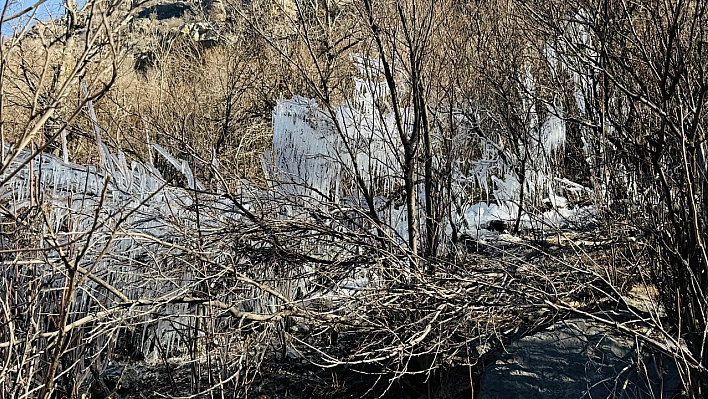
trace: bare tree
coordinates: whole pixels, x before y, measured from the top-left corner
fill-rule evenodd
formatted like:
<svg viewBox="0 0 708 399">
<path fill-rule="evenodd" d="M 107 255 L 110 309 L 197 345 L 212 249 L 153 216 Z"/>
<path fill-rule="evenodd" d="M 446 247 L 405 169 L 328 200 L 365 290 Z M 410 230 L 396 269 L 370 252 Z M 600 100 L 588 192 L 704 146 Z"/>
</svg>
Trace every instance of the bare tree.
<svg viewBox="0 0 708 399">
<path fill-rule="evenodd" d="M 41 1 L 10 16 L 13 2 L 6 2 L 1 22 L 3 29 L 14 21 L 22 21 L 12 37 L 2 37 L 2 66 L 0 70 L 0 123 L 2 127 L 2 148 L 1 184 L 5 190 L 15 176 L 27 175 L 29 201 L 24 203 L 18 198 L 2 201 L 3 218 L 17 230 L 3 231 L 4 248 L 3 271 L 5 275 L 3 313 L 7 328 L 3 328 L 3 338 L 10 343 L 3 348 L 3 395 L 17 396 L 22 393 L 35 392 L 43 398 L 53 395 L 61 362 L 70 346 L 70 338 L 66 333 L 70 323 L 70 313 L 78 285 L 78 261 L 83 253 L 72 262 L 66 257 L 65 248 L 54 248 L 60 252 L 61 266 L 55 270 L 65 277 L 49 282 L 42 281 L 44 275 L 32 277 L 33 266 L 42 250 L 28 252 L 26 248 L 41 248 L 45 243 L 42 237 L 42 190 L 37 173 L 41 168 L 41 154 L 77 119 L 87 102 L 103 95 L 115 79 L 119 51 L 115 42 L 116 21 L 109 18 L 115 7 L 89 1 L 82 22 L 77 21 L 75 11 L 69 14 L 64 22 L 32 23 Z M 35 319 L 44 312 L 53 313 L 54 334 L 43 330 L 45 320 Z M 80 79 L 92 90 L 77 103 L 71 100 L 71 94 L 78 92 Z M 42 284 L 48 283 L 61 293 L 50 303 L 40 302 L 49 299 Z M 28 358 L 33 346 L 44 354 L 41 359 Z M 37 320 L 33 326 L 16 324 L 20 319 Z"/>
<path fill-rule="evenodd" d="M 645 255 L 637 242 L 566 237 L 494 248 L 481 255 L 446 240 L 447 223 L 455 231 L 451 205 L 457 195 L 478 200 L 490 174 L 466 193 L 452 191 L 486 147 L 522 184 L 514 230 L 522 231 L 522 213 L 530 214 L 543 189 L 526 191 L 524 180 L 540 167 L 552 168 L 553 153 L 541 145 L 542 120 L 561 119 L 594 129 L 595 138 L 614 143 L 603 153 L 609 163 L 631 141 L 637 148 L 656 151 L 657 137 L 642 135 L 648 125 L 667 137 L 658 164 L 671 183 L 686 177 L 681 170 L 701 170 L 689 144 L 684 152 L 677 132 L 702 122 L 678 123 L 671 115 L 694 114 L 691 106 L 660 105 L 629 89 L 644 90 L 652 74 L 631 75 L 624 52 L 608 41 L 604 57 L 596 57 L 593 46 L 564 34 L 569 25 L 595 29 L 616 23 L 627 36 L 633 27 L 664 26 L 661 11 L 655 24 L 635 25 L 644 18 L 590 20 L 566 5 L 570 23 L 537 4 L 362 0 L 232 3 L 225 19 L 235 36 L 253 43 L 223 41 L 209 46 L 178 36 L 160 38 L 150 68 L 135 72 L 132 65 L 118 65 L 117 25 L 101 2 L 71 14 L 70 25 L 51 25 L 3 48 L 3 69 L 1 113 L 4 139 L 14 144 L 3 161 L 3 231 L 0 252 L 5 279 L 0 289 L 0 379 L 4 396 L 113 395 L 130 379 L 124 361 L 144 357 L 169 380 L 168 394 L 179 395 L 186 384 L 193 396 L 249 396 L 255 384 L 278 376 L 268 368 L 276 364 L 283 373 L 308 370 L 303 396 L 324 389 L 344 392 L 349 386 L 338 379 L 361 373 L 362 393 L 379 396 L 408 383 L 418 396 L 445 396 L 447 387 L 463 385 L 473 397 L 484 361 L 507 342 L 573 315 L 604 323 L 664 351 L 681 353 L 692 378 L 702 375 L 696 352 L 681 345 L 681 334 L 699 344 L 689 310 L 676 310 L 681 333 L 664 328 L 660 315 L 673 301 L 640 310 L 629 304 L 628 291 L 650 274 L 635 264 Z M 671 220 L 683 223 L 680 210 L 632 199 L 637 220 L 666 229 L 654 238 L 663 257 L 677 232 Z M 42 152 L 68 128 L 87 137 L 82 162 L 99 153 L 97 164 L 84 167 Z M 670 277 L 682 300 L 700 289 L 700 269 L 679 269 L 665 260 L 652 278 Z M 609 91 L 583 86 L 587 109 L 575 104 L 573 72 L 589 71 L 588 81 L 601 74 Z M 645 191 L 657 168 L 639 156 L 615 164 L 637 171 Z M 272 107 L 274 149 L 271 158 L 263 153 L 261 173 L 243 153 L 256 160 L 271 139 L 266 130 Z M 123 364 L 115 386 L 107 386 L 104 369 Z M 672 274 L 694 273 L 696 285 L 678 285 Z M 668 194 L 685 201 L 696 196 L 669 185 Z M 623 309 L 628 321 L 619 324 L 606 309 Z M 464 378 L 444 376 L 447 368 L 464 369 Z M 668 62 L 685 77 L 689 62 Z M 525 51 L 499 51 L 510 40 Z M 315 98 L 274 99 L 278 92 Z M 689 46 L 689 34 L 674 34 L 681 46 Z M 393 216 L 406 215 L 406 227 L 396 226 Z M 702 212 L 691 214 L 701 233 Z M 89 92 L 79 95 L 79 75 Z M 529 20 L 510 6 L 531 11 Z M 638 62 L 647 70 L 662 63 Z M 422 385 L 406 378 L 425 376 Z M 687 309 L 703 306 L 699 297 Z M 259 184 L 239 179 L 258 176 Z M 679 78 L 673 86 L 688 88 Z"/>
<path fill-rule="evenodd" d="M 677 2 L 672 4 L 649 1 L 640 4 L 619 0 L 615 1 L 542 2 L 532 3 L 527 7 L 573 77 L 579 102 L 578 118 L 603 150 L 595 156 L 608 178 L 597 182 L 607 194 L 608 201 L 621 206 L 630 223 L 647 235 L 653 249 L 649 266 L 654 284 L 658 288 L 672 328 L 665 339 L 676 344 L 676 359 L 684 366 L 684 377 L 690 397 L 703 397 L 706 392 L 706 321 L 705 268 L 708 263 L 705 246 L 706 185 L 705 164 L 704 110 L 708 88 L 706 79 L 705 34 L 706 4 L 699 2 Z"/>
</svg>

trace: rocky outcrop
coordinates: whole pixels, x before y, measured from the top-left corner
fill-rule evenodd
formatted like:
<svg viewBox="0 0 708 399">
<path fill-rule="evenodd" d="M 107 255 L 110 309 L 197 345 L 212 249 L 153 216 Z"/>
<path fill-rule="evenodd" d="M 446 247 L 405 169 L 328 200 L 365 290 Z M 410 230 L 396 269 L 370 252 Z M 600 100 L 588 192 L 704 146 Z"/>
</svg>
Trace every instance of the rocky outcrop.
<svg viewBox="0 0 708 399">
<path fill-rule="evenodd" d="M 208 45 L 212 45 L 220 41 L 222 37 L 220 33 L 219 26 L 213 23 L 201 22 L 195 23 L 187 23 L 182 26 L 180 30 L 180 34 L 191 39 L 194 42 Z"/>
<path fill-rule="evenodd" d="M 174 1 L 176 2 L 164 3 L 158 3 L 145 6 L 136 14 L 136 18 L 140 19 L 144 18 L 153 19 L 160 21 L 172 19 L 186 19 L 194 13 L 189 3 L 181 1 Z"/>
</svg>

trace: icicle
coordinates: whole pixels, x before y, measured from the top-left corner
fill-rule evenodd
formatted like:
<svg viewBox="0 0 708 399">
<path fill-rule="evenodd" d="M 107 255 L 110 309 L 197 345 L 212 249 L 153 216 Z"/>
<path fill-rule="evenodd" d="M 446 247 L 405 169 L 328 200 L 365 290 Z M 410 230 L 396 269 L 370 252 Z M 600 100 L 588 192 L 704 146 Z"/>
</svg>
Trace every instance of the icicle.
<svg viewBox="0 0 708 399">
<path fill-rule="evenodd" d="M 206 190 L 205 186 L 197 179 L 194 176 L 191 169 L 186 161 L 182 160 L 179 160 L 173 156 L 158 144 L 152 144 L 152 147 L 172 165 L 176 169 L 182 174 L 184 175 L 187 180 L 188 187 L 187 188 L 191 189 L 195 188 L 202 191 Z"/>
<path fill-rule="evenodd" d="M 328 200 L 336 200 L 339 196 L 339 183 L 341 171 L 339 140 L 332 123 L 318 107 L 315 101 L 296 96 L 289 100 L 280 99 L 273 113 L 273 124 L 274 128 L 273 143 L 276 171 L 288 191 L 293 194 Z"/>
<path fill-rule="evenodd" d="M 69 158 L 67 142 L 67 137 L 66 130 L 62 129 L 61 133 L 62 147 L 62 151 L 63 159 L 64 163 L 69 163 Z"/>
<path fill-rule="evenodd" d="M 563 108 L 559 105 L 555 106 L 548 105 L 548 109 L 549 115 L 547 119 L 544 123 L 541 129 L 541 140 L 544 150 L 545 156 L 549 156 L 554 152 L 564 148 L 566 139 L 566 125 L 563 119 Z"/>
<path fill-rule="evenodd" d="M 98 124 L 97 118 L 95 112 L 92 100 L 88 100 L 87 104 L 89 112 L 89 115 L 93 123 L 100 160 L 100 164 L 102 168 L 105 168 L 107 164 L 107 159 L 106 148 L 103 143 L 101 137 L 101 130 Z M 88 98 L 88 90 L 86 84 L 82 80 L 81 85 L 81 90 L 84 97 Z"/>
</svg>

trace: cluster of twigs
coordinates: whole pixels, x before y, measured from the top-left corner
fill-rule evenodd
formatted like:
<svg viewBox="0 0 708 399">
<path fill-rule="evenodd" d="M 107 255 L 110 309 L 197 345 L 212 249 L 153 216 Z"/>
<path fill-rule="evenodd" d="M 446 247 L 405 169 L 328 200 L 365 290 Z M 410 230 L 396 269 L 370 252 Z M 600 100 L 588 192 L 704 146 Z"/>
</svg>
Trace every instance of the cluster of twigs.
<svg viewBox="0 0 708 399">
<path fill-rule="evenodd" d="M 168 365 L 174 357 L 190 363 L 193 393 L 220 390 L 239 393 L 248 388 L 265 356 L 295 357 L 324 369 L 345 365 L 388 375 L 387 384 L 404 375 L 426 373 L 454 365 L 473 367 L 493 345 L 549 324 L 557 314 L 597 306 L 595 300 L 581 305 L 582 299 L 591 297 L 604 278 L 595 270 L 563 263 L 533 248 L 490 249 L 491 255 L 470 255 L 464 247 L 454 249 L 458 257 L 437 261 L 435 274 L 409 268 L 408 255 L 396 235 L 371 236 L 372 221 L 356 210 L 319 209 L 257 190 L 219 196 L 181 190 L 192 201 L 178 201 L 163 192 L 159 205 L 171 210 L 159 217 L 149 211 L 153 206 L 144 200 L 131 210 L 114 211 L 106 193 L 117 188 L 107 180 L 94 201 L 83 200 L 92 207 L 68 220 L 85 231 L 53 231 L 56 202 L 46 201 L 5 227 L 2 343 L 5 395 L 33 396 L 52 387 L 70 396 L 100 388 L 100 372 L 118 359 L 134 358 Z M 278 207 L 289 207 L 290 217 L 274 217 Z M 159 218 L 157 224 L 145 225 L 143 217 Z"/>
<path fill-rule="evenodd" d="M 657 246 L 647 251 L 641 237 L 627 237 L 621 226 L 611 239 L 574 241 L 559 230 L 554 242 L 479 243 L 449 242 L 443 232 L 452 199 L 433 204 L 432 198 L 452 196 L 453 162 L 452 147 L 434 175 L 433 133 L 457 130 L 455 95 L 432 106 L 433 92 L 457 93 L 462 77 L 436 78 L 443 66 L 456 71 L 465 63 L 452 56 L 431 57 L 433 48 L 452 49 L 456 38 L 429 39 L 438 26 L 447 26 L 446 14 L 430 1 L 425 10 L 408 5 L 367 1 L 347 11 L 357 34 L 336 31 L 338 7 L 310 13 L 297 1 L 295 13 L 282 13 L 294 23 L 292 37 L 270 39 L 254 20 L 250 25 L 303 79 L 333 119 L 333 131 L 345 138 L 346 126 L 336 123 L 333 98 L 341 96 L 334 60 L 364 42 L 380 60 L 394 113 L 408 102 L 413 108 L 414 130 L 398 114 L 395 128 L 404 147 L 400 194 L 407 207 L 408 238 L 379 218 L 377 183 L 354 165 L 346 178 L 352 181 L 352 198 L 333 203 L 298 196 L 269 180 L 267 190 L 220 176 L 217 156 L 231 129 L 228 115 L 214 148 L 211 191 L 198 182 L 188 164 L 151 145 L 182 180 L 177 188 L 148 162 L 128 165 L 124 155 L 107 150 L 94 111 L 89 111 L 100 161 L 96 168 L 67 163 L 66 131 L 116 79 L 120 50 L 115 41 L 122 22 L 109 18 L 118 4 L 91 3 L 83 22 L 69 9 L 64 32 L 29 28 L 0 43 L 0 138 L 3 142 L 0 170 L 0 274 L 0 396 L 16 398 L 93 395 L 108 398 L 131 393 L 125 367 L 114 382 L 106 374 L 113 366 L 140 362 L 166 371 L 173 396 L 245 396 L 264 380 L 268 364 L 294 364 L 323 372 L 343 369 L 372 376 L 367 391 L 380 396 L 409 375 L 431 380 L 442 368 L 467 367 L 470 389 L 486 357 L 510 340 L 542 328 L 567 315 L 598 321 L 674 357 L 698 396 L 706 379 L 704 268 L 702 195 L 705 178 L 701 112 L 706 92 L 701 63 L 684 61 L 681 54 L 703 55 L 701 46 L 693 52 L 693 31 L 676 36 L 678 45 L 667 45 L 664 57 L 643 52 L 633 16 L 620 20 L 633 46 L 623 48 L 600 30 L 616 16 L 587 20 L 580 11 L 594 9 L 593 2 L 577 1 L 578 24 L 616 48 L 596 59 L 594 51 L 569 39 L 555 50 L 578 70 L 602 71 L 602 83 L 617 86 L 618 99 L 632 100 L 612 114 L 608 95 L 586 93 L 588 114 L 571 117 L 584 129 L 618 132 L 617 137 L 596 137 L 605 146 L 589 156 L 595 185 L 613 206 L 620 204 L 635 167 L 647 191 L 626 201 L 650 220 L 634 215 L 630 223 L 659 231 L 648 235 Z M 469 119 L 474 134 L 483 135 L 482 129 L 508 133 L 509 157 L 524 161 L 515 172 L 522 181 L 533 166 L 529 135 L 515 136 L 529 123 L 505 93 L 518 91 L 520 72 L 528 61 L 516 59 L 509 69 L 479 75 L 492 80 L 494 73 L 515 78 L 497 85 L 500 121 Z M 625 62 L 629 49 L 641 55 L 639 66 L 667 65 L 660 88 L 653 94 Z M 704 19 L 705 7 L 678 6 L 675 12 L 649 14 L 661 28 L 669 19 L 671 35 L 681 27 L 678 16 L 687 14 L 696 26 Z M 539 1 L 526 7 L 551 39 L 568 28 L 564 19 L 538 13 L 553 1 Z M 608 153 L 625 160 L 617 195 L 604 180 L 615 161 Z M 408 62 L 413 86 L 398 83 L 391 65 Z M 227 83 L 228 114 L 240 99 L 239 79 Z M 522 190 L 513 231 L 519 234 L 522 214 L 532 215 Z M 424 179 L 425 211 L 416 211 L 419 176 Z M 181 392 L 178 363 L 188 370 L 189 394 Z M 2 12 L 2 24 L 34 11 L 41 2 L 17 14 Z M 64 160 L 44 153 L 62 138 Z M 685 92 L 698 94 L 695 107 L 676 103 Z M 86 83 L 78 105 L 69 100 L 81 78 Z M 6 104 L 19 103 L 10 132 Z M 605 142 L 637 143 L 633 153 L 618 144 L 610 152 Z M 641 113 L 656 114 L 653 123 L 637 126 Z M 299 51 L 289 49 L 295 36 L 305 43 Z M 702 77 L 681 89 L 682 77 Z M 523 95 L 516 102 L 548 102 Z M 313 45 L 315 32 L 325 48 L 321 52 Z M 629 291 L 644 293 L 638 303 L 630 298 Z M 35 48 L 33 55 L 15 56 L 22 49 Z M 440 88 L 425 88 L 426 81 L 440 81 Z M 700 69 L 689 74 L 684 66 L 695 64 Z M 449 122 L 442 123 L 443 109 L 449 109 Z M 661 177 L 661 190 L 653 187 L 656 176 Z M 156 386 L 142 393 L 158 396 Z M 239 63 L 227 71 L 249 69 Z M 685 206 L 674 209 L 675 198 Z M 647 36 L 657 40 L 662 31 Z"/>
</svg>

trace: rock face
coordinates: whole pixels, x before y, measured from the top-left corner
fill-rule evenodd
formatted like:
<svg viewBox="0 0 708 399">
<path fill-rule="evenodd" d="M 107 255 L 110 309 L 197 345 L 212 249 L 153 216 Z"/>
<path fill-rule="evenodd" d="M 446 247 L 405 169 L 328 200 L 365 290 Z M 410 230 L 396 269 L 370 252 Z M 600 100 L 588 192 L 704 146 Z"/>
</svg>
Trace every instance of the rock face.
<svg viewBox="0 0 708 399">
<path fill-rule="evenodd" d="M 634 340 L 613 334 L 607 327 L 598 323 L 577 319 L 557 323 L 546 330 L 523 338 L 507 346 L 505 353 L 496 356 L 496 360 L 486 368 L 482 377 L 479 399 L 494 399 L 619 398 L 642 398 L 671 397 L 681 383 L 675 363 L 667 357 L 638 349 Z"/>
<path fill-rule="evenodd" d="M 143 6 L 142 10 L 137 13 L 137 18 L 153 18 L 159 21 L 172 19 L 175 18 L 183 19 L 191 13 L 191 9 L 190 4 L 180 1 L 176 1 L 163 4 L 164 3 L 158 3 L 147 6 Z"/>
</svg>

